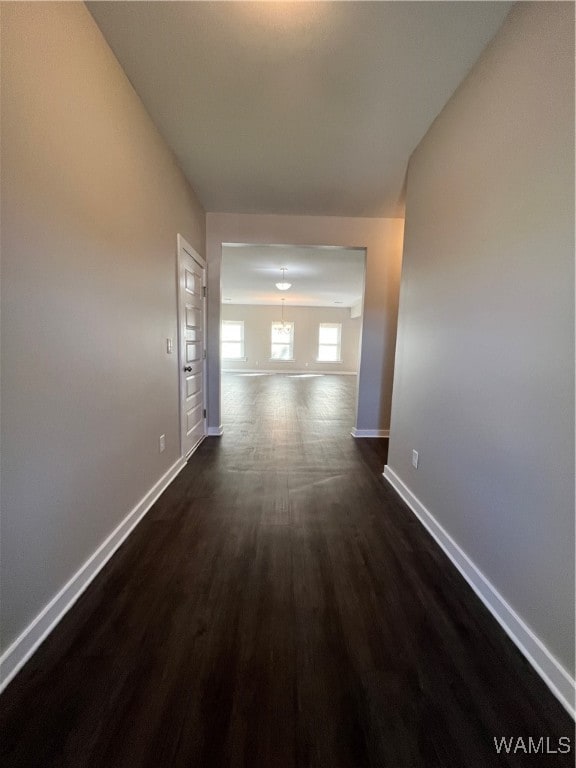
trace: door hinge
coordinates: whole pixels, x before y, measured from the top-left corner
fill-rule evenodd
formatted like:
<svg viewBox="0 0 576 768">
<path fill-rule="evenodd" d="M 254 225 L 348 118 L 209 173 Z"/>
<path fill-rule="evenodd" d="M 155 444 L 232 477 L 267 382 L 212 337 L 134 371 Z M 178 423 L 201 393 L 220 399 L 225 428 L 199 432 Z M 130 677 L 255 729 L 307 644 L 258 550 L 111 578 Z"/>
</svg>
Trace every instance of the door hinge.
<svg viewBox="0 0 576 768">
<path fill-rule="evenodd" d="M 207 359 L 205 358 L 207 357 L 206 350 L 203 350 L 203 359 Z"/>
<path fill-rule="evenodd" d="M 207 287 L 205 286 L 202 287 L 202 292 L 203 298 L 206 298 L 207 296 Z"/>
<path fill-rule="evenodd" d="M 203 418 L 206 418 L 207 414 L 207 412 L 205 408 L 203 410 Z"/>
</svg>

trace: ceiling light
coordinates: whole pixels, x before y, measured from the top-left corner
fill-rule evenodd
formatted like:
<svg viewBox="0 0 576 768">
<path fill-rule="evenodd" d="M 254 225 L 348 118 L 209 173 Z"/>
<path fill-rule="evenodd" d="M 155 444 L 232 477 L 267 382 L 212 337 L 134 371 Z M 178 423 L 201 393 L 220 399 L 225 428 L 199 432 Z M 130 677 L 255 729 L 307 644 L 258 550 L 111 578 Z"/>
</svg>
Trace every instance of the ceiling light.
<svg viewBox="0 0 576 768">
<path fill-rule="evenodd" d="M 283 267 L 281 268 L 282 276 L 282 280 L 279 282 L 275 283 L 276 286 L 278 290 L 284 291 L 290 289 L 292 284 L 288 282 L 286 282 L 285 277 L 285 273 L 287 269 Z"/>
<path fill-rule="evenodd" d="M 278 327 L 281 332 L 287 334 L 291 334 L 291 325 L 285 321 L 284 316 L 284 306 L 285 298 L 281 298 L 281 303 L 282 301 L 281 308 L 282 306 L 281 313 L 281 326 Z"/>
</svg>

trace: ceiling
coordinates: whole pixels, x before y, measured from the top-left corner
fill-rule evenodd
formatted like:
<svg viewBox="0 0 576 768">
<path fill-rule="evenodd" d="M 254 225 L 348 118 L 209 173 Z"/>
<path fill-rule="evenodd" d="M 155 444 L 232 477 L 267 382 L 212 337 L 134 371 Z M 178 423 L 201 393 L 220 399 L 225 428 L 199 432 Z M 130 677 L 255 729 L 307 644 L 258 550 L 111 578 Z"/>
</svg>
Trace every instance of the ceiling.
<svg viewBox="0 0 576 768">
<path fill-rule="evenodd" d="M 286 305 L 299 306 L 349 307 L 361 300 L 363 295 L 365 253 L 364 249 L 348 249 L 333 247 L 309 247 L 278 245 L 233 245 L 222 245 L 221 292 L 223 303 L 261 305 L 280 305 L 281 298 L 285 298 Z M 274 285 L 281 280 L 281 267 L 287 267 L 286 281 L 293 284 L 289 291 L 279 291 Z"/>
<path fill-rule="evenodd" d="M 512 3 L 500 2 L 169 2 L 116 2 L 88 2 L 90 10 L 158 128 L 174 152 L 205 209 L 212 212 L 267 213 L 356 216 L 403 216 L 403 187 L 408 158 L 432 122 L 499 27 Z"/>
</svg>

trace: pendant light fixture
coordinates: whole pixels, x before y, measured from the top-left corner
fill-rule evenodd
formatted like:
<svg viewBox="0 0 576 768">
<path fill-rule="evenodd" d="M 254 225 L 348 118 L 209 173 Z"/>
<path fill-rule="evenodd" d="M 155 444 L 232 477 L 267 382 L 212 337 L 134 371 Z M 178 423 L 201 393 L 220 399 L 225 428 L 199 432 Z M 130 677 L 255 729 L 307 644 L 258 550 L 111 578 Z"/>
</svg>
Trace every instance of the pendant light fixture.
<svg viewBox="0 0 576 768">
<path fill-rule="evenodd" d="M 288 270 L 284 267 L 282 267 L 281 270 L 282 274 L 282 278 L 280 282 L 278 282 L 275 284 L 278 290 L 284 291 L 290 289 L 292 284 L 286 281 L 285 276 L 285 272 Z"/>
<path fill-rule="evenodd" d="M 281 298 L 281 324 L 280 331 L 283 333 L 288 334 L 291 332 L 291 328 L 290 323 L 287 323 L 284 318 L 284 314 L 285 298 Z"/>
</svg>

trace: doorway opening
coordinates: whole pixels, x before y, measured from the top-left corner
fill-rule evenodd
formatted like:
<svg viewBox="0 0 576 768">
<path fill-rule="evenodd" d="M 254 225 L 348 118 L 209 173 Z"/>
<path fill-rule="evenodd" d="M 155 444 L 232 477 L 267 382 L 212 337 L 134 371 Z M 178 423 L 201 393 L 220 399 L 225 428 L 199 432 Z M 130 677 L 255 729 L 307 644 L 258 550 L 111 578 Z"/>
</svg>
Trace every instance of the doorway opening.
<svg viewBox="0 0 576 768">
<path fill-rule="evenodd" d="M 305 401 L 312 409 L 306 418 L 314 418 L 314 412 L 350 434 L 356 422 L 366 260 L 366 249 L 329 246 L 295 246 L 272 244 L 222 243 L 220 336 L 222 425 L 231 428 L 256 409 L 266 417 L 262 428 L 269 429 L 290 422 L 295 430 L 297 423 L 291 420 Z"/>
</svg>

